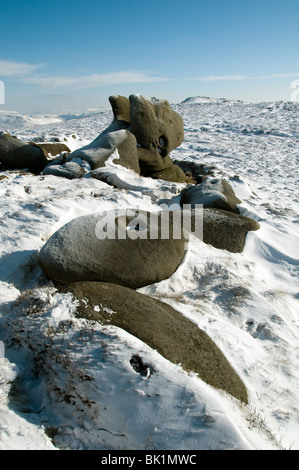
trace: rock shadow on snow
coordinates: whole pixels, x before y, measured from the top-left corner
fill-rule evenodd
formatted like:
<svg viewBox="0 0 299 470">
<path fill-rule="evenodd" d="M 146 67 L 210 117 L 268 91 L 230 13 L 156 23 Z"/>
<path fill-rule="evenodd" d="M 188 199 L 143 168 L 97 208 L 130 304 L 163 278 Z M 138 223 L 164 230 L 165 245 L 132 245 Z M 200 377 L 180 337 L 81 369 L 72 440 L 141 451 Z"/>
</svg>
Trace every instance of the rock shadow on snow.
<svg viewBox="0 0 299 470">
<path fill-rule="evenodd" d="M 49 281 L 38 264 L 38 250 L 21 250 L 6 254 L 1 257 L 0 274 L 0 281 L 6 282 L 14 285 L 18 290 L 23 291 L 29 289 L 33 289 L 48 284 Z"/>
</svg>

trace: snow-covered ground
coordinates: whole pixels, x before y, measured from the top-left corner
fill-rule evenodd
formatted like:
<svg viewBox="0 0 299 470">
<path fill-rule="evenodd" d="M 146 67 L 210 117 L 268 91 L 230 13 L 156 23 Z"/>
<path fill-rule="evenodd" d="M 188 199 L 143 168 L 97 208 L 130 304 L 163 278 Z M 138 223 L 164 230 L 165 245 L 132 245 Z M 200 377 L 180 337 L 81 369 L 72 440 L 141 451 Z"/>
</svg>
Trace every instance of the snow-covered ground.
<svg viewBox="0 0 299 470">
<path fill-rule="evenodd" d="M 213 248 L 192 237 L 185 260 L 171 278 L 138 290 L 171 304 L 209 334 L 233 365 L 248 389 L 249 404 L 245 405 L 206 384 L 195 375 L 168 361 L 145 344 L 118 328 L 77 319 L 74 315 L 75 305 L 68 294 L 58 294 L 37 265 L 36 254 L 52 233 L 74 217 L 111 208 L 130 207 L 151 210 L 168 201 L 176 202 L 183 185 L 141 177 L 110 162 L 108 171 L 121 188 L 116 188 L 88 175 L 76 180 L 18 172 L 0 172 L 0 237 L 0 449 L 82 449 L 123 450 L 128 449 L 167 450 L 228 449 L 299 449 L 299 307 L 298 270 L 299 253 L 298 210 L 299 104 L 282 102 L 254 104 L 204 98 L 190 98 L 172 107 L 184 118 L 185 138 L 181 146 L 171 153 L 173 160 L 190 161 L 213 170 L 215 175 L 227 179 L 242 202 L 239 206 L 241 213 L 259 221 L 260 230 L 248 233 L 244 252 L 235 254 Z M 77 116 L 26 116 L 11 112 L 0 112 L 0 128 L 26 140 L 47 141 L 59 138 L 73 150 L 93 140 L 113 120 L 110 110 Z M 135 353 L 154 368 L 154 373 L 147 379 L 131 368 L 130 360 Z"/>
</svg>

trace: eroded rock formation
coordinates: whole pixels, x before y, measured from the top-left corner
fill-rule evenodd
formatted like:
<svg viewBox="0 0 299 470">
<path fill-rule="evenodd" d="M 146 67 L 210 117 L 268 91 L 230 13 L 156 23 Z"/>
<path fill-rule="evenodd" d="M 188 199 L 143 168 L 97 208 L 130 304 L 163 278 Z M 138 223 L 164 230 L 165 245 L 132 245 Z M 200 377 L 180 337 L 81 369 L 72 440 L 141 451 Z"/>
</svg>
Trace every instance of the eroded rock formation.
<svg viewBox="0 0 299 470">
<path fill-rule="evenodd" d="M 92 170 L 103 167 L 108 158 L 117 150 L 117 155 L 113 162 L 133 170 L 139 174 L 172 181 L 181 182 L 185 181 L 186 177 L 184 173 L 178 166 L 174 165 L 169 153 L 183 142 L 184 134 L 183 119 L 179 114 L 172 110 L 168 100 L 146 99 L 140 95 L 135 94 L 127 98 L 119 95 L 111 96 L 109 98 L 113 113 L 113 121 L 100 135 L 89 144 L 71 153 L 68 157 L 68 161 L 79 158 L 88 162 Z"/>
</svg>

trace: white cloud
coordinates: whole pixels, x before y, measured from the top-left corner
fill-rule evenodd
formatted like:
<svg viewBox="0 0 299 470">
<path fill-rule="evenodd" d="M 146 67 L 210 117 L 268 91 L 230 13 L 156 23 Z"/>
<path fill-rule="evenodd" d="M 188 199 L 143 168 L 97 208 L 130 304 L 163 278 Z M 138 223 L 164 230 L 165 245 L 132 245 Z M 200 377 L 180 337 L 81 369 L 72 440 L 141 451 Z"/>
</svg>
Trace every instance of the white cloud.
<svg viewBox="0 0 299 470">
<path fill-rule="evenodd" d="M 120 72 L 115 72 L 104 74 L 92 74 L 80 77 L 51 76 L 47 75 L 34 75 L 22 78 L 22 82 L 29 84 L 34 84 L 49 88 L 66 88 L 79 89 L 99 87 L 116 84 L 137 83 L 148 83 L 159 82 L 169 80 L 161 77 L 153 77 L 141 72 L 129 71 L 122 71 Z"/>
<path fill-rule="evenodd" d="M 2 60 L 0 60 L 0 79 L 3 77 L 9 77 L 20 82 L 40 86 L 51 89 L 66 88 L 76 90 L 99 87 L 117 84 L 142 83 L 152 83 L 156 82 L 167 81 L 168 79 L 160 77 L 154 77 L 143 72 L 133 71 L 124 71 L 101 74 L 96 73 L 74 77 L 59 75 L 53 76 L 53 75 L 37 73 L 37 70 L 44 66 L 46 64 L 31 64 L 23 62 L 17 62 Z"/>
<path fill-rule="evenodd" d="M 295 74 L 293 73 L 291 74 L 273 74 L 264 76 L 256 77 L 255 78 L 263 79 L 280 78 L 286 78 L 299 77 L 299 73 Z"/>
<path fill-rule="evenodd" d="M 295 74 L 293 73 L 291 74 L 271 74 L 263 76 L 252 76 L 238 75 L 234 75 L 212 76 L 214 75 L 209 76 L 199 77 L 191 79 L 192 80 L 196 80 L 209 82 L 216 81 L 224 81 L 245 80 L 252 80 L 263 79 L 284 78 L 299 77 L 299 74 Z"/>
<path fill-rule="evenodd" d="M 39 68 L 43 65 L 41 64 L 31 64 L 19 62 L 8 61 L 4 60 L 0 60 L 0 77 L 9 77 L 24 76 L 29 75 L 33 73 Z"/>
<path fill-rule="evenodd" d="M 207 81 L 205 82 L 216 81 L 221 81 L 226 80 L 224 81 L 237 80 L 242 80 L 247 79 L 247 77 L 242 75 L 234 75 L 216 76 L 210 75 L 212 76 L 198 77 L 193 80 Z"/>
</svg>

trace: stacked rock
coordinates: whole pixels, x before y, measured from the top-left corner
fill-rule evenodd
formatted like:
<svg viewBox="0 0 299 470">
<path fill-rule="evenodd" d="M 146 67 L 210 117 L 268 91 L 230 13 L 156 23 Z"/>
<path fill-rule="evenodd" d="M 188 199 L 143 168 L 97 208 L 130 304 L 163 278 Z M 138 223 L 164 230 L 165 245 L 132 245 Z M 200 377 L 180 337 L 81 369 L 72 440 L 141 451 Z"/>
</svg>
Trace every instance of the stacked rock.
<svg viewBox="0 0 299 470">
<path fill-rule="evenodd" d="M 198 184 L 187 185 L 180 196 L 181 207 L 174 211 L 163 210 L 153 213 L 132 209 L 123 213 L 116 210 L 82 216 L 72 220 L 54 233 L 39 252 L 38 260 L 41 267 L 61 292 L 71 292 L 79 302 L 76 315 L 106 324 L 112 324 L 125 330 L 158 351 L 167 359 L 199 374 L 201 378 L 214 387 L 222 389 L 244 402 L 248 401 L 246 387 L 215 343 L 198 326 L 172 307 L 158 300 L 136 292 L 136 289 L 159 282 L 172 276 L 182 263 L 190 237 L 184 228 L 185 204 L 191 214 L 191 231 L 195 233 L 193 226 L 197 220 L 197 205 L 202 206 L 202 241 L 220 249 L 242 252 L 247 232 L 259 228 L 258 223 L 249 218 L 240 215 L 238 206 L 241 202 L 227 181 L 215 178 L 206 178 Z M 113 112 L 113 121 L 98 137 L 89 144 L 69 154 L 65 166 L 74 164 L 79 160 L 86 162 L 92 170 L 105 167 L 108 158 L 112 156 L 113 161 L 143 176 L 178 182 L 187 182 L 185 172 L 172 162 L 170 152 L 182 143 L 184 136 L 183 121 L 180 115 L 173 111 L 166 100 L 146 99 L 139 95 L 132 95 L 128 98 L 113 95 L 109 99 Z"/>
<path fill-rule="evenodd" d="M 183 142 L 184 134 L 183 119 L 179 114 L 172 110 L 168 101 L 155 99 L 148 100 L 140 95 L 134 94 L 127 98 L 119 95 L 111 96 L 109 98 L 113 113 L 113 121 L 100 135 L 89 144 L 72 152 L 68 157 L 68 161 L 79 158 L 88 162 L 92 170 L 105 166 L 107 160 L 117 149 L 117 157 L 114 162 L 145 176 L 179 182 L 185 181 L 186 177 L 183 171 L 176 165 L 172 161 L 169 153 Z"/>
<path fill-rule="evenodd" d="M 167 100 L 161 100 L 153 99 L 150 101 L 139 95 L 131 95 L 129 99 L 130 107 L 130 117 L 131 123 L 129 129 L 136 137 L 138 148 L 137 148 L 140 167 L 143 175 L 174 181 L 184 181 L 185 175 L 183 171 L 178 167 L 174 165 L 170 156 L 170 152 L 181 144 L 184 138 L 184 130 L 183 119 L 179 114 L 172 110 Z"/>
<path fill-rule="evenodd" d="M 232 187 L 226 180 L 217 178 L 206 178 L 202 183 L 195 185 L 187 185 L 180 194 L 180 203 L 182 208 L 187 207 L 191 208 L 193 227 L 196 214 L 196 208 L 202 208 L 202 225 L 203 229 L 202 236 L 202 241 L 219 249 L 223 249 L 235 253 L 242 252 L 244 248 L 246 238 L 248 231 L 255 231 L 259 229 L 259 223 L 251 218 L 241 215 L 238 206 L 242 201 L 237 198 Z"/>
<path fill-rule="evenodd" d="M 176 309 L 158 300 L 137 292 L 136 288 L 160 281 L 171 276 L 182 262 L 187 242 L 187 237 L 182 226 L 178 223 L 171 211 L 161 211 L 155 214 L 135 209 L 123 214 L 114 211 L 77 217 L 54 233 L 41 250 L 38 258 L 41 267 L 54 282 L 61 293 L 71 293 L 79 303 L 76 312 L 77 316 L 109 325 L 113 324 L 140 339 L 175 364 L 180 363 L 185 370 L 197 373 L 201 379 L 216 388 L 224 390 L 244 403 L 248 403 L 247 390 L 239 376 L 213 340 L 192 321 L 187 318 Z"/>
</svg>

